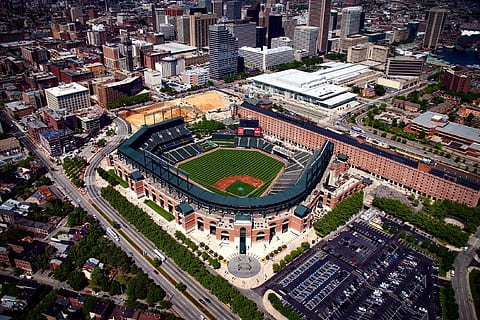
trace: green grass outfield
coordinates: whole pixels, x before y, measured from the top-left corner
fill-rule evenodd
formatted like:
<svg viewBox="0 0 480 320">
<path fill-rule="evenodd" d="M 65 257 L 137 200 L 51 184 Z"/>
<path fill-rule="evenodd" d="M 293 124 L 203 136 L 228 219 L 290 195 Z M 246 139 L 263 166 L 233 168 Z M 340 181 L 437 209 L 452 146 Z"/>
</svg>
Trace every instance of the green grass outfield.
<svg viewBox="0 0 480 320">
<path fill-rule="evenodd" d="M 254 177 L 263 181 L 264 185 L 253 192 L 252 195 L 259 196 L 264 192 L 276 177 L 285 164 L 281 161 L 255 150 L 235 149 L 217 149 L 214 151 L 206 154 L 179 165 L 179 168 L 185 171 L 189 174 L 189 178 L 208 189 L 219 194 L 229 195 L 229 194 L 216 189 L 212 186 L 218 181 L 226 177 L 233 176 L 242 175 Z"/>
</svg>

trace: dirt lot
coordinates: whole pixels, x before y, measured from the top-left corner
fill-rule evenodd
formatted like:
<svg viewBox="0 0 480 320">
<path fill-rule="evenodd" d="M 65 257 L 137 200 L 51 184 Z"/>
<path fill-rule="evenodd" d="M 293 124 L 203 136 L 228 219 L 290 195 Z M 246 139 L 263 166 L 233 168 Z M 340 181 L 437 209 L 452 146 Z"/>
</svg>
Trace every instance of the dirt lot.
<svg viewBox="0 0 480 320">
<path fill-rule="evenodd" d="M 171 101 L 158 103 L 145 107 L 120 112 L 119 114 L 123 117 L 136 129 L 140 128 L 143 125 L 149 125 L 180 116 L 184 116 L 187 121 L 191 120 L 203 114 L 207 111 L 218 109 L 228 105 L 229 103 L 228 97 L 216 91 L 211 91 L 203 94 L 189 96 L 184 98 L 176 99 Z"/>
</svg>

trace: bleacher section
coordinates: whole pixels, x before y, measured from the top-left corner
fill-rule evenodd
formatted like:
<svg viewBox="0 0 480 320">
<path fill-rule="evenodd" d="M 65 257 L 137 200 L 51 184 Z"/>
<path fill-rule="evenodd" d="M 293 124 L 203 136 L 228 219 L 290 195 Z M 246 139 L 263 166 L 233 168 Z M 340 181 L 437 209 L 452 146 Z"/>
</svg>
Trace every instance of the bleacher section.
<svg viewBox="0 0 480 320">
<path fill-rule="evenodd" d="M 260 138 L 254 137 L 238 137 L 238 135 L 235 139 L 235 147 L 252 148 L 262 150 L 268 153 L 271 153 L 273 149 L 274 145 Z"/>
<path fill-rule="evenodd" d="M 160 156 L 169 150 L 171 150 L 183 145 L 193 142 L 193 138 L 190 131 L 186 126 L 182 119 L 167 122 L 162 126 L 161 130 L 155 132 L 149 137 L 147 141 L 142 144 L 138 149 L 148 151 L 158 156 Z"/>
<path fill-rule="evenodd" d="M 171 164 L 177 163 L 185 160 L 195 156 L 202 152 L 203 152 L 200 147 L 193 143 L 189 143 L 191 144 L 184 145 L 169 151 L 165 152 L 161 157 Z"/>
<path fill-rule="evenodd" d="M 300 151 L 296 151 L 290 163 L 286 167 L 284 172 L 280 178 L 276 182 L 272 187 L 269 194 L 273 194 L 281 192 L 293 186 L 301 175 L 306 164 L 312 156 L 312 155 L 306 152 Z"/>
</svg>

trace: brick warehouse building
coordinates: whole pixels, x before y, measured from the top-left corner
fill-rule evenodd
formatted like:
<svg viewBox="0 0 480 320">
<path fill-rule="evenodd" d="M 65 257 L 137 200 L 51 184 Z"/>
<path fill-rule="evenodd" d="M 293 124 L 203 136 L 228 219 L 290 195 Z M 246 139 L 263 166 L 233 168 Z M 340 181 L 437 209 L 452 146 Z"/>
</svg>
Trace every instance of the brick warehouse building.
<svg viewBox="0 0 480 320">
<path fill-rule="evenodd" d="M 214 193 L 190 182 L 186 174 L 168 163 L 171 156 L 166 156 L 167 150 L 172 150 L 181 154 L 190 153 L 186 158 L 192 157 L 201 153 L 193 154 L 193 138 L 183 122 L 182 118 L 175 118 L 150 126 L 144 126 L 138 131 L 118 149 L 116 158 L 108 157 L 109 165 L 113 166 L 116 174 L 128 182 L 130 189 L 135 192 L 138 198 L 146 197 L 175 215 L 177 224 L 188 231 L 196 228 L 212 236 L 219 241 L 229 241 L 237 244 L 242 254 L 251 243 L 257 241 L 269 241 L 278 233 L 290 231 L 299 234 L 312 226 L 311 209 L 319 198 L 313 195 L 313 191 L 322 177 L 330 160 L 333 150 L 333 143 L 327 142 L 307 160 L 305 167 L 291 185 L 278 192 L 258 197 L 232 197 Z M 260 138 L 251 136 L 256 141 Z"/>
<path fill-rule="evenodd" d="M 301 120 L 265 109 L 246 102 L 237 110 L 242 118 L 259 120 L 260 125 L 265 133 L 287 140 L 292 143 L 314 149 L 323 144 L 327 139 L 334 143 L 334 154 L 343 154 L 348 156 L 348 161 L 351 165 L 397 185 L 420 193 L 424 193 L 435 199 L 447 199 L 466 204 L 473 207 L 478 204 L 480 197 L 480 184 L 462 177 L 449 174 L 436 168 L 431 164 L 415 161 L 396 154 L 360 142 L 346 135 L 341 135 L 305 122 Z"/>
</svg>

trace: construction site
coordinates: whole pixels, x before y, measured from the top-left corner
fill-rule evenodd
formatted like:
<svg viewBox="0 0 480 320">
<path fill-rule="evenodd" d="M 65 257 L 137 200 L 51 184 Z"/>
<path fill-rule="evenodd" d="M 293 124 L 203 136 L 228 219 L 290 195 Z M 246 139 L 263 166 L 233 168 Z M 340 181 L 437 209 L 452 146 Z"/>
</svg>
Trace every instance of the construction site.
<svg viewBox="0 0 480 320">
<path fill-rule="evenodd" d="M 138 130 L 142 125 L 149 125 L 180 116 L 183 116 L 187 122 L 202 116 L 209 111 L 228 108 L 232 102 L 230 96 L 218 91 L 213 90 L 206 93 L 194 94 L 190 96 L 184 97 L 169 101 L 155 103 L 147 106 L 119 112 L 119 114 L 131 124 L 134 131 Z"/>
</svg>

